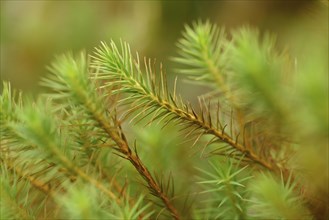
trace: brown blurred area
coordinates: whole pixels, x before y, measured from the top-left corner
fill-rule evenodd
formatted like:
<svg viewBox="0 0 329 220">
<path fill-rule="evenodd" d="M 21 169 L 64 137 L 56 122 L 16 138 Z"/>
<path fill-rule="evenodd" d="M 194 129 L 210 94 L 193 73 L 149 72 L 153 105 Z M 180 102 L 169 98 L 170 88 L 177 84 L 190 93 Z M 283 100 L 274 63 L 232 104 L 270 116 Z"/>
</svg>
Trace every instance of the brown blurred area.
<svg viewBox="0 0 329 220">
<path fill-rule="evenodd" d="M 247 0 L 235 1 L 126 1 L 63 1 L 1 0 L 1 38 L 0 42 L 1 48 L 1 80 L 11 81 L 14 88 L 37 93 L 41 89 L 38 85 L 39 78 L 47 72 L 46 67 L 56 55 L 68 51 L 76 52 L 85 49 L 89 52 L 102 41 L 108 41 L 112 38 L 115 42 L 121 39 L 130 43 L 133 51 L 138 50 L 142 56 L 155 58 L 165 64 L 169 74 L 171 64 L 167 57 L 175 55 L 175 44 L 185 24 L 189 24 L 198 19 L 207 20 L 229 29 L 248 24 L 277 33 L 279 40 L 283 39 L 289 42 L 293 42 L 296 28 L 302 33 L 321 33 L 322 29 L 328 24 L 328 15 L 327 8 L 322 6 L 329 1 L 274 1 Z"/>
</svg>

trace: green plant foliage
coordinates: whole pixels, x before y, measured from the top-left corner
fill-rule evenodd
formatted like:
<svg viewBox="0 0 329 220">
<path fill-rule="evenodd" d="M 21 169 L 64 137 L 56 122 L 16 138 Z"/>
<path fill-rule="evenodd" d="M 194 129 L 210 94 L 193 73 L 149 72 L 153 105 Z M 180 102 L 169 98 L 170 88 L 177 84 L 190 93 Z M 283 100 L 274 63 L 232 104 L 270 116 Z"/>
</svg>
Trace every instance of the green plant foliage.
<svg viewBox="0 0 329 220">
<path fill-rule="evenodd" d="M 247 167 L 246 166 L 241 168 L 240 169 L 239 164 L 234 164 L 232 160 L 224 161 L 225 165 L 210 163 L 212 169 L 209 173 L 209 169 L 205 170 L 200 169 L 200 170 L 204 177 L 198 183 L 202 185 L 205 190 L 201 191 L 200 195 L 205 194 L 209 197 L 202 202 L 206 204 L 205 207 L 198 210 L 196 210 L 204 215 L 209 216 L 210 219 L 246 219 L 247 215 L 246 204 L 247 194 L 247 190 L 246 183 L 253 177 L 246 171 Z"/>
<path fill-rule="evenodd" d="M 281 79 L 283 74 L 287 74 L 283 68 L 284 64 L 284 56 L 278 53 L 275 46 L 275 37 L 268 33 L 261 36 L 259 32 L 248 27 L 240 29 L 232 34 L 233 36 L 233 41 L 230 47 L 230 63 L 229 65 L 232 70 L 229 81 L 231 82 L 231 87 L 235 94 L 234 95 L 236 104 L 244 108 L 253 108 L 257 114 L 268 113 L 275 111 L 279 114 L 284 115 L 284 107 L 282 103 L 282 99 L 278 90 L 281 91 L 284 87 Z"/>
<path fill-rule="evenodd" d="M 305 208 L 305 204 L 303 204 L 303 199 L 295 193 L 296 187 L 297 189 L 296 183 L 293 183 L 290 177 L 286 183 L 284 181 L 281 177 L 281 183 L 275 179 L 270 175 L 262 174 L 253 181 L 250 188 L 251 192 L 251 198 L 250 215 L 259 219 L 312 219 L 309 212 Z"/>
<path fill-rule="evenodd" d="M 143 195 L 139 195 L 141 196 L 136 196 L 137 199 L 133 204 L 130 200 L 129 196 L 128 197 L 124 203 L 121 207 L 116 203 L 112 203 L 111 218 L 114 219 L 136 219 L 140 218 L 141 219 L 149 219 L 152 215 L 154 211 L 150 211 L 149 209 L 151 205 L 149 204 L 151 203 L 145 204 L 143 204 Z M 129 192 L 128 191 L 128 196 L 129 194 Z"/>
<path fill-rule="evenodd" d="M 203 83 L 206 85 L 211 85 L 215 88 L 223 89 L 225 88 L 223 71 L 225 67 L 225 63 L 227 62 L 226 51 L 226 43 L 227 45 L 226 34 L 224 28 L 219 29 L 216 25 L 213 25 L 209 22 L 203 23 L 200 20 L 191 26 L 185 26 L 185 30 L 183 34 L 183 38 L 179 40 L 177 45 L 179 49 L 179 57 L 172 58 L 174 61 L 183 65 L 178 71 L 180 74 L 186 74 L 192 83 Z"/>
<path fill-rule="evenodd" d="M 17 91 L 11 89 L 10 83 L 4 82 L 3 83 L 3 89 L 0 101 L 1 108 L 0 111 L 0 126 L 1 137 L 4 141 L 4 139 L 10 139 L 13 135 L 14 137 L 14 131 L 10 128 L 9 123 L 9 122 L 18 120 L 17 117 L 16 111 L 22 107 L 22 100 L 21 93 L 17 93 Z"/>
<path fill-rule="evenodd" d="M 0 181 L 1 187 L 0 215 L 1 219 L 35 219 L 35 210 L 32 210 L 32 205 L 31 203 L 33 200 L 29 194 L 29 190 L 30 186 L 29 182 L 23 181 L 18 181 L 17 176 L 13 175 L 11 176 L 7 173 L 8 171 L 5 166 L 2 166 L 2 177 Z"/>
<path fill-rule="evenodd" d="M 129 44 L 122 42 L 101 43 L 92 54 L 80 53 L 76 56 L 71 53 L 56 57 L 48 69 L 49 73 L 40 83 L 46 91 L 35 99 L 14 90 L 8 82 L 3 82 L 3 90 L 0 97 L 1 171 L 1 218 L 6 219 L 231 219 L 325 219 L 328 215 L 328 176 L 322 173 L 328 169 L 327 146 L 328 116 L 327 84 L 322 82 L 329 67 L 322 57 L 329 56 L 319 47 L 313 58 L 299 64 L 292 59 L 293 55 L 278 48 L 274 34 L 263 34 L 255 28 L 245 27 L 229 32 L 210 23 L 199 21 L 185 27 L 182 38 L 178 42 L 178 54 L 173 60 L 180 65 L 178 73 L 188 77 L 193 82 L 208 87 L 214 91 L 197 99 L 198 103 L 181 97 L 178 93 L 176 77 L 173 87 L 167 85 L 166 75 L 163 67 L 150 59 L 133 56 Z M 296 56 L 295 60 L 304 60 Z"/>
<path fill-rule="evenodd" d="M 102 197 L 101 193 L 95 188 L 86 186 L 84 186 L 88 188 L 84 188 L 77 186 L 75 186 L 68 191 L 67 195 L 58 197 L 59 203 L 64 205 L 63 206 L 64 213 L 63 218 L 69 216 L 73 219 L 138 219 L 140 216 L 140 219 L 148 219 L 152 215 L 152 211 L 145 212 L 150 208 L 150 204 L 143 205 L 143 197 L 141 194 L 136 201 L 132 200 L 129 195 L 129 189 L 126 196 L 128 196 L 123 203 L 117 203 L 114 201 L 112 201 L 105 197 Z M 142 216 L 143 212 L 145 215 Z"/>
</svg>

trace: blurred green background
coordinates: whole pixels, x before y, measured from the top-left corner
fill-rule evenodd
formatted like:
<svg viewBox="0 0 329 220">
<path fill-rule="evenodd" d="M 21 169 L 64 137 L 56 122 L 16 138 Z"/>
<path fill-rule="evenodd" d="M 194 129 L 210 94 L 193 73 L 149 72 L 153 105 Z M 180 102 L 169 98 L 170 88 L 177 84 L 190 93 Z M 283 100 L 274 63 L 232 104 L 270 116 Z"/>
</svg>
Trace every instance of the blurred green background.
<svg viewBox="0 0 329 220">
<path fill-rule="evenodd" d="M 229 29 L 245 24 L 250 24 L 265 30 L 269 30 L 279 34 L 279 41 L 296 41 L 296 29 L 301 33 L 315 33 L 323 28 L 327 24 L 322 14 L 328 14 L 318 7 L 324 3 L 319 1 L 249 1 L 245 0 L 241 1 L 131 1 L 63 1 L 1 0 L 1 80 L 11 81 L 14 87 L 27 91 L 36 92 L 40 89 L 38 85 L 39 78 L 47 72 L 46 67 L 51 61 L 55 55 L 71 50 L 75 52 L 85 49 L 89 52 L 102 41 L 108 41 L 112 39 L 116 41 L 121 39 L 130 43 L 133 51 L 138 50 L 141 56 L 153 57 L 164 63 L 168 73 L 170 74 L 172 65 L 168 58 L 175 55 L 175 43 L 179 37 L 184 25 L 198 19 L 204 20 L 208 19 L 213 23 L 224 26 Z M 306 22 L 300 22 L 303 18 Z M 310 25 L 303 25 L 310 22 Z"/>
</svg>

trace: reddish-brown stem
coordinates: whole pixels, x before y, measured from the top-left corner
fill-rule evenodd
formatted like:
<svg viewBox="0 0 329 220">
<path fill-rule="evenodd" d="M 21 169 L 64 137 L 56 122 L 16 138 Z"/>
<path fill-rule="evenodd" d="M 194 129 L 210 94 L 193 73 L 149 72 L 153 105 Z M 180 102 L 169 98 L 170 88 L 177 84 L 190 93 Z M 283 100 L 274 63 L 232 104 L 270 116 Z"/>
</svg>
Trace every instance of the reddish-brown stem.
<svg viewBox="0 0 329 220">
<path fill-rule="evenodd" d="M 115 128 L 109 124 L 108 124 L 106 119 L 91 106 L 87 106 L 90 112 L 93 112 L 93 116 L 103 129 L 111 138 L 117 145 L 117 150 L 125 156 L 127 160 L 129 160 L 138 172 L 143 178 L 147 183 L 150 189 L 154 194 L 156 196 L 161 199 L 167 210 L 169 211 L 173 218 L 177 220 L 180 219 L 178 212 L 171 202 L 167 195 L 163 192 L 158 184 L 154 179 L 146 167 L 140 159 L 137 154 L 132 152 L 123 134 L 119 132 L 117 127 Z"/>
</svg>

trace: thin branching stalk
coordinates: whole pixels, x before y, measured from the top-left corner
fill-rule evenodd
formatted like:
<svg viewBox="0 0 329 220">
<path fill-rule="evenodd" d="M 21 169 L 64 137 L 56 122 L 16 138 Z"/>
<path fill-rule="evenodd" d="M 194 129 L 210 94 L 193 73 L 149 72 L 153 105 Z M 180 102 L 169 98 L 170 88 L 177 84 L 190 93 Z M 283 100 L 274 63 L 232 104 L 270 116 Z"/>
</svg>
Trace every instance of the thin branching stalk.
<svg viewBox="0 0 329 220">
<path fill-rule="evenodd" d="M 42 192 L 46 195 L 52 197 L 54 196 L 55 192 L 50 188 L 49 184 L 48 184 L 37 179 L 32 176 L 29 175 L 24 173 L 21 169 L 16 166 L 11 167 L 9 164 L 9 163 L 6 162 L 7 167 L 8 165 L 8 170 L 13 169 L 13 172 L 22 178 L 23 178 L 30 182 L 32 186 L 33 186 L 37 189 Z"/>
<path fill-rule="evenodd" d="M 275 170 L 274 166 L 261 158 L 250 149 L 241 144 L 233 137 L 224 132 L 225 127 L 220 130 L 219 127 L 215 127 L 210 112 L 200 104 L 201 113 L 197 114 L 192 107 L 186 104 L 177 96 L 172 96 L 168 91 L 165 76 L 160 68 L 160 79 L 156 79 L 155 71 L 150 62 L 145 62 L 145 69 L 146 75 L 143 75 L 140 65 L 139 57 L 133 61 L 130 51 L 129 45 L 125 43 L 121 43 L 121 53 L 112 41 L 110 46 L 103 43 L 101 48 L 97 49 L 96 57 L 94 55 L 94 66 L 102 71 L 95 75 L 95 79 L 110 81 L 105 83 L 104 87 L 111 87 L 111 94 L 124 93 L 129 94 L 129 97 L 123 98 L 119 101 L 134 106 L 125 114 L 127 116 L 144 106 L 144 114 L 140 120 L 151 114 L 155 111 L 153 115 L 153 120 L 158 119 L 162 120 L 168 118 L 165 125 L 174 119 L 178 119 L 184 123 L 202 130 L 201 134 L 211 134 L 230 146 L 235 150 L 243 154 L 247 158 L 269 170 Z M 134 117 L 139 117 L 140 113 Z M 136 65 L 134 69 L 133 63 Z M 197 139 L 201 137 L 200 135 Z"/>
<path fill-rule="evenodd" d="M 87 108 L 94 118 L 99 124 L 106 132 L 109 136 L 117 145 L 117 150 L 124 155 L 127 160 L 129 160 L 141 176 L 147 183 L 151 190 L 153 194 L 162 200 L 167 209 L 171 214 L 174 219 L 180 219 L 178 212 L 172 204 L 170 200 L 167 196 L 161 189 L 150 173 L 147 168 L 140 159 L 137 153 L 133 153 L 130 148 L 123 133 L 120 133 L 109 124 L 107 123 L 107 119 L 95 109 L 93 105 L 88 105 L 88 103 L 85 103 Z"/>
<path fill-rule="evenodd" d="M 257 163 L 270 170 L 274 169 L 273 165 L 262 159 L 257 155 L 250 149 L 239 143 L 234 139 L 224 132 L 221 131 L 211 125 L 206 123 L 198 117 L 191 113 L 183 109 L 174 106 L 169 104 L 168 102 L 158 100 L 154 97 L 150 96 L 150 100 L 152 97 L 154 102 L 158 103 L 159 107 L 165 108 L 168 112 L 175 114 L 180 118 L 184 120 L 192 122 L 205 131 L 205 134 L 211 134 L 215 136 L 235 149 L 242 153 L 249 159 Z"/>
<path fill-rule="evenodd" d="M 114 117 L 116 111 L 112 109 L 109 110 L 104 108 L 102 99 L 98 96 L 96 87 L 93 80 L 92 82 L 88 77 L 89 71 L 89 64 L 84 53 L 78 59 L 74 59 L 73 56 L 63 56 L 52 66 L 51 70 L 54 75 L 50 76 L 57 80 L 44 79 L 43 84 L 44 85 L 53 89 L 56 91 L 59 88 L 63 88 L 63 94 L 61 98 L 65 98 L 69 97 L 73 100 L 87 112 L 90 118 L 96 122 L 102 130 L 106 132 L 109 139 L 113 141 L 116 145 L 114 148 L 122 154 L 121 156 L 130 161 L 141 176 L 147 183 L 151 192 L 156 196 L 161 199 L 167 209 L 175 219 L 179 219 L 178 211 L 175 209 L 167 195 L 163 192 L 146 167 L 140 159 L 137 154 L 132 152 L 126 139 L 120 128 L 119 124 L 115 116 Z M 105 190 L 103 187 L 99 186 L 101 190 Z M 92 182 L 96 180 L 88 180 Z M 84 176 L 86 179 L 88 176 Z"/>
</svg>

